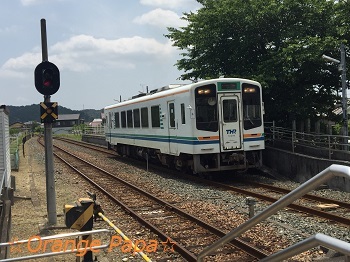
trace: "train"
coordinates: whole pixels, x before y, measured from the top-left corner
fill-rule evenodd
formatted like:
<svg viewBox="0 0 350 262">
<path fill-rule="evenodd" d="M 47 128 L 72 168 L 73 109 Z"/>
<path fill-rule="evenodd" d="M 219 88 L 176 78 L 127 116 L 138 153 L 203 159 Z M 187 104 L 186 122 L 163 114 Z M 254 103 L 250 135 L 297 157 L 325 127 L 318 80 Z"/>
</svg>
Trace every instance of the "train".
<svg viewBox="0 0 350 262">
<path fill-rule="evenodd" d="M 262 98 L 262 87 L 259 82 L 241 78 L 219 78 L 184 84 L 170 85 L 137 95 L 128 100 L 105 107 L 104 112 L 106 120 L 105 127 L 105 138 L 109 148 L 117 151 L 119 155 L 134 157 L 159 162 L 164 165 L 183 171 L 189 171 L 195 174 L 213 173 L 220 171 L 242 171 L 254 167 L 259 167 L 262 163 L 262 151 L 265 147 L 264 130 L 264 108 Z"/>
</svg>

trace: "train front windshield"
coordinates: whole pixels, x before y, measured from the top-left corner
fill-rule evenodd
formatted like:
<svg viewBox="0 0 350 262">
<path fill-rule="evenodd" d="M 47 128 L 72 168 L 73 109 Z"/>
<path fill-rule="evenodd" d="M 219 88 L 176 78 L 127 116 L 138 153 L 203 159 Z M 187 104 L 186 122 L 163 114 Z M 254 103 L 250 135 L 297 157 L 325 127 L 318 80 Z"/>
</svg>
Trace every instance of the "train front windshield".
<svg viewBox="0 0 350 262">
<path fill-rule="evenodd" d="M 203 86 L 196 88 L 195 94 L 196 112 L 196 128 L 199 130 L 215 132 L 219 131 L 218 130 L 218 117 L 216 84 L 211 84 L 209 85 Z M 261 102 L 260 87 L 256 85 L 244 83 L 242 85 L 243 115 L 243 125 L 245 130 L 249 130 L 258 127 L 262 126 Z M 224 108 L 229 107 L 228 103 L 227 101 L 223 103 Z M 230 110 L 225 110 L 225 112 L 230 112 Z M 237 90 L 236 86 L 234 90 Z"/>
<path fill-rule="evenodd" d="M 243 109 L 244 129 L 247 130 L 252 129 L 258 127 L 262 125 L 261 107 L 261 103 L 260 90 L 259 86 L 244 83 L 242 86 L 243 94 Z"/>
<path fill-rule="evenodd" d="M 195 92 L 196 114 L 196 128 L 199 130 L 217 132 L 218 130 L 218 114 L 217 110 L 216 91 L 216 85 L 214 84 L 198 87 Z"/>
</svg>

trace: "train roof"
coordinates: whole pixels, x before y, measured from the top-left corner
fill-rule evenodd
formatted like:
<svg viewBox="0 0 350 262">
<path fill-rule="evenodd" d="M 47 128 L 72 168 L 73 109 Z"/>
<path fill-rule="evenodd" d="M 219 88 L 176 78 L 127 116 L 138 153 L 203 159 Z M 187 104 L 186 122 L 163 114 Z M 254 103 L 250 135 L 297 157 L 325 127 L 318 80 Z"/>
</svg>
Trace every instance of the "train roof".
<svg viewBox="0 0 350 262">
<path fill-rule="evenodd" d="M 107 106 L 104 109 L 106 110 L 135 103 L 146 101 L 150 99 L 155 99 L 163 96 L 167 96 L 173 94 L 173 93 L 184 92 L 193 88 L 195 88 L 204 84 L 209 84 L 211 83 L 220 81 L 220 82 L 243 81 L 250 82 L 253 84 L 260 84 L 257 82 L 252 80 L 240 78 L 215 78 L 217 79 L 204 80 L 187 84 L 173 84 L 169 85 L 156 89 L 152 90 L 148 93 L 141 93 L 132 97 L 131 99 L 123 101 L 119 103 Z"/>
</svg>

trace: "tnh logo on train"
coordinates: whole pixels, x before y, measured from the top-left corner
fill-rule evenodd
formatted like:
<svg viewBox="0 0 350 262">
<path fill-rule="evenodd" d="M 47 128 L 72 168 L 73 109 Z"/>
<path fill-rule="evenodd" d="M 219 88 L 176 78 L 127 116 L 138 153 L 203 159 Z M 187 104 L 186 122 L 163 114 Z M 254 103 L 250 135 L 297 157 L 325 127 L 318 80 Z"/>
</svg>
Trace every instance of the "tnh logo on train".
<svg viewBox="0 0 350 262">
<path fill-rule="evenodd" d="M 236 134 L 237 130 L 235 129 L 227 129 L 226 132 L 228 135 L 231 134 Z"/>
</svg>

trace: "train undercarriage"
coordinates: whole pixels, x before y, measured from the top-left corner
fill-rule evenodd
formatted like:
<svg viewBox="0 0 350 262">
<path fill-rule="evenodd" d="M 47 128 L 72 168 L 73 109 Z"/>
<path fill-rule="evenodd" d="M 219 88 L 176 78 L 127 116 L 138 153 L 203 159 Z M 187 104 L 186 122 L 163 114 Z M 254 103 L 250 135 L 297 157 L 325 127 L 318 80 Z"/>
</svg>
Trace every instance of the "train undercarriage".
<svg viewBox="0 0 350 262">
<path fill-rule="evenodd" d="M 207 154 L 192 155 L 186 154 L 181 154 L 178 156 L 162 154 L 159 149 L 154 149 L 122 144 L 119 144 L 115 146 L 108 144 L 109 148 L 115 150 L 120 155 L 148 161 L 152 163 L 160 164 L 182 171 L 190 172 L 196 174 L 219 171 L 232 170 L 240 171 L 255 167 L 261 166 L 261 160 L 262 158 L 261 151 L 249 151 L 245 152 L 243 151 Z"/>
</svg>

